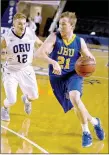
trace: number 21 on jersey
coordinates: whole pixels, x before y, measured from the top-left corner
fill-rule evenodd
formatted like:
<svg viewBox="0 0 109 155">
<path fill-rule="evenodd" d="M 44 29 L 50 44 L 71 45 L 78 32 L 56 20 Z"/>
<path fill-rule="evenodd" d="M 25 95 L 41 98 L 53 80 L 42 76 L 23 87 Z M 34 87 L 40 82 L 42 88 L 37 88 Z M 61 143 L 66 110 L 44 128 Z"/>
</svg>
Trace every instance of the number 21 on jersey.
<svg viewBox="0 0 109 155">
<path fill-rule="evenodd" d="M 58 62 L 62 70 L 63 69 L 69 69 L 70 59 L 71 58 L 65 58 L 62 56 L 58 56 Z M 65 65 L 65 66 L 64 67 L 64 65 Z"/>
</svg>

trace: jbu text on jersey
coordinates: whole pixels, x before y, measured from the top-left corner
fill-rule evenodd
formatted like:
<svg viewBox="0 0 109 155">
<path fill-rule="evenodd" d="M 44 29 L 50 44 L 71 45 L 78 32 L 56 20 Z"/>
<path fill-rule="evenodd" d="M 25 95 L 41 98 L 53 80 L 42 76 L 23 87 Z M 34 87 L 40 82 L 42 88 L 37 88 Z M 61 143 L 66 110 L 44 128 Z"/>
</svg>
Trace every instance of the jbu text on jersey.
<svg viewBox="0 0 109 155">
<path fill-rule="evenodd" d="M 72 57 L 74 54 L 74 49 L 67 48 L 65 47 L 61 47 L 60 51 L 58 51 L 59 56 L 60 55 Z"/>
</svg>

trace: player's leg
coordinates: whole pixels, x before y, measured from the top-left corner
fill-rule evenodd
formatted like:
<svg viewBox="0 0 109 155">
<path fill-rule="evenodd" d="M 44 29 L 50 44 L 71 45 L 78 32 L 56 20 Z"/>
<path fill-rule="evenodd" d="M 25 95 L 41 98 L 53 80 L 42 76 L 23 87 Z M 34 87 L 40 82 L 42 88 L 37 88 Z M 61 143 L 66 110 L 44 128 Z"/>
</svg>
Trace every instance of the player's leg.
<svg viewBox="0 0 109 155">
<path fill-rule="evenodd" d="M 36 76 L 32 67 L 28 67 L 26 70 L 21 72 L 19 80 L 19 85 L 23 93 L 22 99 L 24 103 L 24 109 L 27 114 L 30 114 L 31 112 L 31 102 L 39 97 L 38 90 L 37 82 L 36 80 Z"/>
<path fill-rule="evenodd" d="M 82 93 L 83 82 L 83 78 L 79 77 L 70 77 L 68 80 L 68 86 L 69 96 L 71 101 L 74 106 L 74 109 L 81 123 L 83 134 L 82 139 L 82 143 L 83 147 L 87 147 L 91 145 L 92 143 L 92 139 L 89 128 L 88 127 L 88 121 L 87 116 L 86 109 L 80 98 L 80 97 Z M 90 114 L 89 117 L 91 117 Z"/>
<path fill-rule="evenodd" d="M 74 91 L 70 91 L 69 94 L 70 99 L 75 108 L 74 108 L 77 115 L 81 123 L 83 133 L 82 138 L 82 145 L 83 147 L 87 147 L 91 145 L 92 145 L 92 139 L 89 128 L 88 127 L 88 123 L 87 116 L 86 112 L 85 107 L 81 101 L 80 98 L 80 92 L 79 92 L 75 90 Z"/>
<path fill-rule="evenodd" d="M 94 127 L 97 137 L 101 140 L 103 140 L 105 138 L 105 134 L 101 126 L 100 119 L 96 118 L 91 116 L 84 105 L 79 96 L 78 92 L 75 92 L 73 90 L 71 95 L 70 93 L 70 98 L 73 98 L 71 99 L 74 106 L 75 107 L 76 107 L 76 111 L 77 115 L 81 122 L 83 133 L 83 134 L 86 132 L 90 134 L 90 132 L 88 126 L 88 121 L 90 121 L 90 122 Z M 77 98 L 79 99 L 74 99 L 74 95 L 75 96 L 78 96 Z M 84 139 L 84 134 L 83 136 Z M 71 97 L 72 95 L 73 97 Z M 76 102 L 76 105 L 75 104 Z"/>
<path fill-rule="evenodd" d="M 65 112 L 69 111 L 73 106 L 74 105 L 74 108 L 77 109 L 78 115 L 81 120 L 82 118 L 81 122 L 85 121 L 84 120 L 81 116 L 81 114 L 76 107 L 76 105 L 75 105 L 71 103 L 72 101 L 72 98 L 71 100 L 71 101 L 70 101 L 68 96 L 66 96 L 67 91 L 67 87 L 65 86 L 67 86 L 67 82 L 65 82 L 68 80 L 64 80 L 61 78 L 56 78 L 50 77 L 50 81 L 53 91 L 54 94 L 57 99 L 63 108 Z M 86 139 L 90 140 L 87 145 L 87 146 L 90 145 L 91 145 L 92 141 L 91 135 L 89 134 L 85 136 L 85 133 L 84 135 L 85 138 L 86 136 L 85 141 L 88 140 Z M 70 90 L 70 87 L 68 87 L 68 91 L 72 92 Z M 89 132 L 88 128 L 88 124 L 87 127 L 87 129 Z M 70 83 L 70 79 L 68 82 L 69 83 Z M 87 118 L 86 121 L 87 123 Z M 84 132 L 86 133 L 88 132 Z M 86 127 L 85 128 L 86 130 Z"/>
<path fill-rule="evenodd" d="M 90 121 L 94 126 L 94 127 L 98 126 L 98 123 L 100 128 L 99 132 L 102 136 L 100 137 L 103 137 L 103 131 L 99 123 L 99 120 L 91 116 L 84 105 L 83 102 L 82 103 L 80 96 L 81 98 L 82 89 L 81 91 L 83 81 L 81 77 L 80 79 L 79 77 L 77 78 L 72 78 L 72 80 L 70 79 L 69 81 L 71 82 L 68 82 L 68 87 L 69 95 L 70 99 L 76 110 L 76 112 L 78 115 L 81 122 L 83 133 L 83 146 L 90 146 L 92 143 L 92 141 L 90 133 L 88 126 L 88 121 Z"/>
<path fill-rule="evenodd" d="M 17 89 L 18 83 L 16 79 L 14 78 L 13 73 L 3 73 L 3 81 L 6 97 L 6 99 L 4 101 L 4 105 L 1 109 L 1 120 L 8 121 L 10 121 L 9 110 L 10 107 L 15 104 L 16 100 L 17 93 Z"/>
</svg>

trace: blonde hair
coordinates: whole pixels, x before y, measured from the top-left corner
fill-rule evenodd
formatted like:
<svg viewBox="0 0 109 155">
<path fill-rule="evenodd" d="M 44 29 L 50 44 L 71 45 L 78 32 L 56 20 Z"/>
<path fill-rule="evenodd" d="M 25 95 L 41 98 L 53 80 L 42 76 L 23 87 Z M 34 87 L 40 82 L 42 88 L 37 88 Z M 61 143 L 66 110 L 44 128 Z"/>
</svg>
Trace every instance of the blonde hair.
<svg viewBox="0 0 109 155">
<path fill-rule="evenodd" d="M 16 13 L 13 18 L 13 21 L 17 19 L 26 19 L 27 17 L 22 13 Z"/>
<path fill-rule="evenodd" d="M 63 12 L 60 17 L 60 19 L 65 17 L 69 18 L 70 22 L 72 26 L 72 27 L 76 28 L 75 27 L 77 20 L 75 13 L 76 12 L 72 12 L 66 11 L 68 12 Z"/>
</svg>

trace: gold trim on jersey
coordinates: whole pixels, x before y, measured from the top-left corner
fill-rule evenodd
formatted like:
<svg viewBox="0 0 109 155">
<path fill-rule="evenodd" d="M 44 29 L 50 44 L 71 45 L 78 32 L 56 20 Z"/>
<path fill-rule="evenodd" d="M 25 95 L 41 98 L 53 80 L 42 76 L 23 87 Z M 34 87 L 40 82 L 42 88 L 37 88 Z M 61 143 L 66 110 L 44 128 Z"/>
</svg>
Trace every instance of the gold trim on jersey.
<svg viewBox="0 0 109 155">
<path fill-rule="evenodd" d="M 74 40 L 76 36 L 76 34 L 74 34 L 71 40 L 70 40 L 67 42 L 64 38 L 63 41 L 66 46 L 67 46 L 71 44 Z"/>
</svg>

